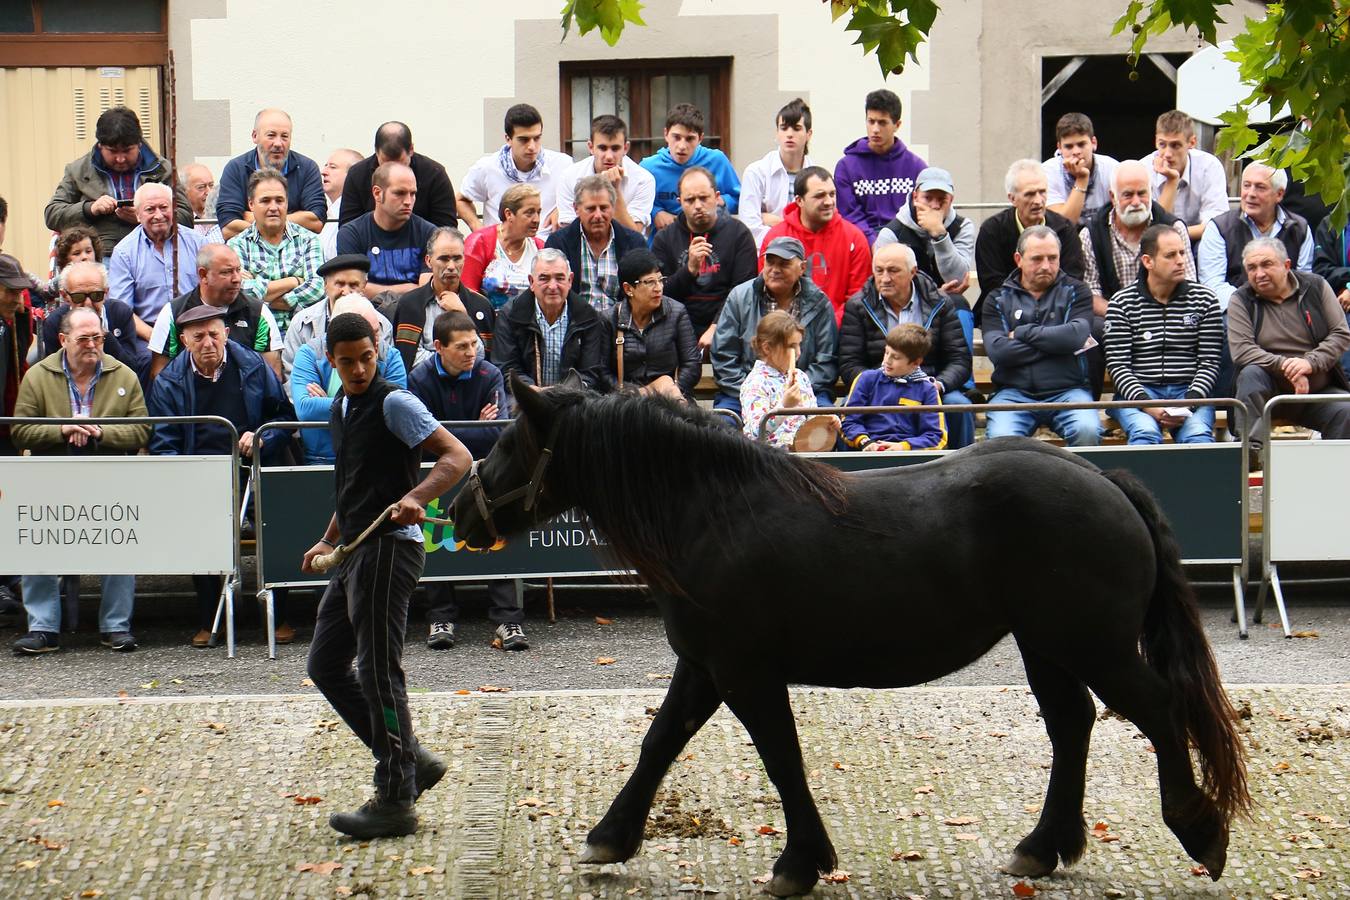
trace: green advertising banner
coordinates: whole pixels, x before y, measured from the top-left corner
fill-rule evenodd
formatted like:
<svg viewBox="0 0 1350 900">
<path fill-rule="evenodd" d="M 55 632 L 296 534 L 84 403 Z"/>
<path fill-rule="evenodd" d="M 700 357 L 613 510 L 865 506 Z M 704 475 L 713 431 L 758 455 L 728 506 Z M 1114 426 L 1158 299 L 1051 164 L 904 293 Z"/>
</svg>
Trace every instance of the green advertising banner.
<svg viewBox="0 0 1350 900">
<path fill-rule="evenodd" d="M 1242 476 L 1241 443 L 1184 446 L 1087 448 L 1072 451 L 1103 469 L 1120 468 L 1130 471 L 1150 488 L 1169 518 L 1181 546 L 1183 561 L 1194 563 L 1240 562 L 1246 549 L 1245 482 Z M 445 580 L 596 575 L 615 571 L 603 552 L 605 543 L 591 528 L 585 514 L 573 510 L 485 552 L 471 550 L 455 540 L 452 527 L 427 525 L 422 529 L 427 553 L 424 580 Z M 262 468 L 262 486 L 256 489 L 259 504 L 258 549 L 260 580 L 270 586 L 324 584 L 327 579 L 300 572 L 302 556 L 324 532 L 334 507 L 334 486 L 331 466 Z M 906 453 L 852 453 L 812 454 L 813 458 L 848 472 L 917 464 L 942 458 L 943 453 L 917 451 Z M 430 516 L 445 517 L 456 488 L 427 508 Z"/>
<path fill-rule="evenodd" d="M 1240 562 L 1246 552 L 1247 536 L 1245 505 L 1247 485 L 1243 476 L 1243 445 L 1235 442 L 1204 445 L 1116 446 L 1069 449 L 1102 470 L 1125 469 L 1141 480 L 1153 493 L 1170 522 L 1180 544 L 1182 560 L 1191 563 Z M 851 472 L 927 462 L 944 457 L 944 452 L 914 451 L 903 453 L 851 453 L 811 454 L 813 458 Z"/>
<path fill-rule="evenodd" d="M 455 541 L 453 526 L 424 525 L 424 545 L 427 551 L 423 580 L 481 580 L 503 578 L 594 575 L 618 571 L 602 557 L 604 542 L 593 532 L 585 515 L 571 510 L 524 535 L 507 540 L 490 550 L 474 551 Z M 260 582 L 269 586 L 326 584 L 327 577 L 300 572 L 303 555 L 325 531 L 334 508 L 334 479 L 332 466 L 262 468 L 261 487 L 255 488 L 258 498 L 258 549 Z M 428 507 L 430 517 L 447 517 L 451 499 L 458 492 L 458 486 Z"/>
</svg>

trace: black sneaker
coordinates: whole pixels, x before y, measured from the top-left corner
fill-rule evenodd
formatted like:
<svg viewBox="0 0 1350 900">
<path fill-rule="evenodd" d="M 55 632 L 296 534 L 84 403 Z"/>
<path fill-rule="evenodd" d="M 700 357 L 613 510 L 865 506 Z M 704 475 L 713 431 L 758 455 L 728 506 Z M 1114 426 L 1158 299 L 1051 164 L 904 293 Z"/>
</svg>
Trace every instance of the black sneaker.
<svg viewBox="0 0 1350 900">
<path fill-rule="evenodd" d="M 419 744 L 416 763 L 416 797 L 418 798 L 433 787 L 443 778 L 447 771 L 447 764 L 439 757 Z"/>
<path fill-rule="evenodd" d="M 365 803 L 357 811 L 336 813 L 330 816 L 330 826 L 339 832 L 358 839 L 365 840 L 382 837 L 406 836 L 414 833 L 419 825 L 411 801 L 403 802 L 373 798 Z"/>
<path fill-rule="evenodd" d="M 427 647 L 432 650 L 445 650 L 453 647 L 456 640 L 456 627 L 455 623 L 433 622 L 430 626 Z"/>
<path fill-rule="evenodd" d="M 137 649 L 137 644 L 132 634 L 128 632 L 114 632 L 101 634 L 101 644 L 115 651 L 124 652 L 130 652 Z"/>
<path fill-rule="evenodd" d="M 33 631 L 15 641 L 13 648 L 14 652 L 19 655 L 28 654 L 34 655 L 56 651 L 60 649 L 58 633 Z"/>
<path fill-rule="evenodd" d="M 505 623 L 497 626 L 495 632 L 496 636 L 500 641 L 503 649 L 508 651 L 525 650 L 530 646 L 521 626 L 515 623 Z"/>
</svg>

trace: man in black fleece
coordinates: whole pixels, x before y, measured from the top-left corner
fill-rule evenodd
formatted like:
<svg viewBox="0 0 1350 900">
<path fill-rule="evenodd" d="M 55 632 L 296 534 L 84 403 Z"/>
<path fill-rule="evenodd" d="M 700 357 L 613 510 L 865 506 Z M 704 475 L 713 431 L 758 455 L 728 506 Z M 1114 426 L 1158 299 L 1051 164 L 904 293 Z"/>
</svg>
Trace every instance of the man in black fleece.
<svg viewBox="0 0 1350 900">
<path fill-rule="evenodd" d="M 685 305 L 702 351 L 710 347 L 723 302 L 733 287 L 754 278 L 758 271 L 756 246 L 749 228 L 719 205 L 719 196 L 714 175 L 704 167 L 690 166 L 682 175 L 678 184 L 682 212 L 671 225 L 657 233 L 652 249 L 660 260 L 666 279 L 665 294 Z"/>
</svg>

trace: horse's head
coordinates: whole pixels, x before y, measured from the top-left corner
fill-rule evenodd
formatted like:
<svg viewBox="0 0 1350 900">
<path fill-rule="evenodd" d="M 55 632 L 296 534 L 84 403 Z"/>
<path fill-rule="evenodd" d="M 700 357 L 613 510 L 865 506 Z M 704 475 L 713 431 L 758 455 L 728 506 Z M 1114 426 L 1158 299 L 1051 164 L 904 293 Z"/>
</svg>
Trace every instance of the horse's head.
<svg viewBox="0 0 1350 900">
<path fill-rule="evenodd" d="M 555 448 L 560 410 L 577 396 L 570 392 L 584 387 L 576 371 L 571 371 L 558 386 L 568 391 L 541 390 L 512 375 L 511 390 L 517 405 L 517 418 L 502 434 L 487 457 L 474 463 L 467 481 L 455 499 L 452 513 L 456 537 L 475 549 L 491 547 L 500 537 L 515 534 L 568 509 L 573 504 L 549 489 L 548 471 Z M 560 399 L 560 395 L 569 397 L 567 402 Z"/>
</svg>

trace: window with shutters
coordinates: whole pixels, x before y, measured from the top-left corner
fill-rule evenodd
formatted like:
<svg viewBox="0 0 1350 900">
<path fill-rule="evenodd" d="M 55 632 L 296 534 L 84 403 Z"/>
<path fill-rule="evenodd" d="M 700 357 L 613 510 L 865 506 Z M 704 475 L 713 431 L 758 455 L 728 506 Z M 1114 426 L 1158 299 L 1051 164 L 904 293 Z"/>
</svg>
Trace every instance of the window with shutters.
<svg viewBox="0 0 1350 900">
<path fill-rule="evenodd" d="M 632 157 L 635 161 L 664 147 L 663 131 L 668 110 L 677 103 L 692 103 L 704 112 L 705 124 L 703 144 L 730 153 L 730 57 L 612 61 L 577 61 L 560 63 L 562 149 L 579 159 L 588 154 L 587 146 L 592 118 L 606 114 L 617 115 L 627 123 Z"/>
</svg>

